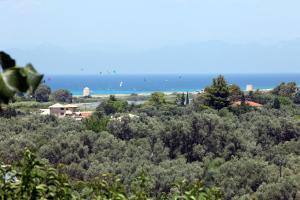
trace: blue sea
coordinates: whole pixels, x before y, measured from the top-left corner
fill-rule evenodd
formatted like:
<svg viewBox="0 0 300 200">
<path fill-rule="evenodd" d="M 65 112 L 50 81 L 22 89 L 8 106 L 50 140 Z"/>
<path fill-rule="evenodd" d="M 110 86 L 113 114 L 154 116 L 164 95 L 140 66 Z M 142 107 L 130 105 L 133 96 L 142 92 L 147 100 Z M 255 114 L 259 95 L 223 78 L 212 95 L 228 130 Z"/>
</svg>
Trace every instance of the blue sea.
<svg viewBox="0 0 300 200">
<path fill-rule="evenodd" d="M 59 89 L 67 89 L 71 91 L 73 95 L 82 95 L 83 87 L 89 87 L 93 94 L 115 94 L 150 93 L 155 91 L 170 92 L 179 92 L 186 91 L 190 92 L 199 91 L 207 86 L 211 84 L 213 78 L 214 78 L 218 75 L 212 74 L 173 74 L 169 75 L 49 75 L 45 76 L 45 83 L 51 87 L 52 91 Z M 229 74 L 224 75 L 229 84 L 237 84 L 243 89 L 245 89 L 247 84 L 252 84 L 255 89 L 270 89 L 283 82 L 295 81 L 299 86 L 300 82 L 300 74 Z"/>
</svg>

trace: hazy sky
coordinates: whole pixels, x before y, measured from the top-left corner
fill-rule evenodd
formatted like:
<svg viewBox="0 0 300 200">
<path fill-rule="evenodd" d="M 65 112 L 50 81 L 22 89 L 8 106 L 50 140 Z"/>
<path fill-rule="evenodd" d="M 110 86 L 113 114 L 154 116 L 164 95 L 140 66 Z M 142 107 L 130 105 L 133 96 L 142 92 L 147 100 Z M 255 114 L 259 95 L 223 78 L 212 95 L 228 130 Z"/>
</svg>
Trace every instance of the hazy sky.
<svg viewBox="0 0 300 200">
<path fill-rule="evenodd" d="M 33 50 L 37 48 L 51 49 L 59 48 L 67 52 L 97 50 L 112 52 L 146 51 L 159 48 L 196 44 L 211 41 L 221 41 L 230 44 L 264 45 L 275 44 L 285 41 L 297 40 L 300 36 L 300 0 L 294 0 L 104 0 L 0 0 L 0 49 L 12 49 Z M 295 66 L 292 71 L 297 71 Z"/>
</svg>

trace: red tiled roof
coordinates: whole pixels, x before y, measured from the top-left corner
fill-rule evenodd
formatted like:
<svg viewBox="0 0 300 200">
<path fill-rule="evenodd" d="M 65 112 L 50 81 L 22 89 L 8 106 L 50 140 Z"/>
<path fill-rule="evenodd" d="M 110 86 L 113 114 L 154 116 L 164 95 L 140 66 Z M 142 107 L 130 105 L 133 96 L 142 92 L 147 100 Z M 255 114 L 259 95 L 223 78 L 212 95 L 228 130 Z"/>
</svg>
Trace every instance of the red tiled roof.
<svg viewBox="0 0 300 200">
<path fill-rule="evenodd" d="M 92 112 L 88 111 L 84 112 L 80 112 L 81 117 L 84 118 L 89 118 L 92 114 Z"/>
<path fill-rule="evenodd" d="M 252 107 L 261 107 L 264 105 L 255 102 L 253 101 L 245 101 L 245 104 Z M 234 106 L 238 106 L 241 105 L 241 101 L 237 101 L 233 103 Z"/>
<path fill-rule="evenodd" d="M 252 101 L 246 101 L 245 103 L 250 106 L 255 107 L 262 107 L 262 104 L 257 103 Z"/>
</svg>

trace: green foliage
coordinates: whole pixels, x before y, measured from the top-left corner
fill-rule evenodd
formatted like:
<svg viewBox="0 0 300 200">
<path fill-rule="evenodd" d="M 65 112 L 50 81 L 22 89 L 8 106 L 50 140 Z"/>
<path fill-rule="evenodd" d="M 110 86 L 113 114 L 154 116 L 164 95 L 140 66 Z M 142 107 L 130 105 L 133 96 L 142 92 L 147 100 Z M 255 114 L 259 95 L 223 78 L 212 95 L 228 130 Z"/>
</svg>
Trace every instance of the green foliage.
<svg viewBox="0 0 300 200">
<path fill-rule="evenodd" d="M 229 97 L 230 93 L 229 92 L 229 88 L 226 81 L 224 77 L 221 75 L 214 79 L 212 85 L 204 89 L 207 94 L 207 100 L 208 106 L 209 106 L 215 109 L 219 110 L 225 107 L 229 106 Z"/>
<path fill-rule="evenodd" d="M 10 107 L 7 107 L 4 111 L 3 109 L 0 113 L 0 117 L 8 118 L 15 117 L 16 117 L 19 112 L 18 112 L 13 108 L 9 106 Z"/>
<path fill-rule="evenodd" d="M 51 93 L 51 91 L 50 87 L 44 84 L 43 84 L 39 86 L 34 93 L 34 96 L 37 102 L 47 102 L 49 101 L 49 97 Z"/>
<path fill-rule="evenodd" d="M 273 104 L 273 108 L 276 109 L 280 109 L 281 105 L 279 98 L 275 98 Z"/>
<path fill-rule="evenodd" d="M 230 101 L 236 101 L 241 100 L 243 93 L 243 92 L 238 85 L 234 84 L 228 86 L 229 90 L 230 97 L 229 95 Z"/>
<path fill-rule="evenodd" d="M 189 93 L 187 91 L 186 98 L 186 105 L 189 105 L 190 101 L 189 103 L 190 100 L 189 99 Z"/>
<path fill-rule="evenodd" d="M 11 98 L 18 92 L 22 93 L 26 92 L 33 93 L 40 83 L 43 77 L 44 76 L 37 73 L 37 72 L 31 64 L 28 64 L 24 67 L 17 67 L 15 61 L 9 55 L 4 52 L 0 52 L 0 66 L 1 64 L 3 70 L 0 74 L 0 104 L 1 102 L 6 103 L 8 103 Z"/>
<path fill-rule="evenodd" d="M 84 120 L 84 123 L 87 129 L 99 133 L 107 130 L 107 125 L 109 121 L 109 119 L 108 117 L 98 113 L 94 113 L 92 116 Z"/>
<path fill-rule="evenodd" d="M 175 189 L 176 190 L 175 195 L 175 199 L 180 199 L 193 200 L 197 199 L 202 200 L 208 199 L 206 200 L 221 200 L 222 198 L 222 194 L 219 188 L 205 188 L 205 187 L 202 182 L 199 181 L 195 183 L 192 187 L 187 187 L 187 183 L 184 181 L 177 183 Z"/>
<path fill-rule="evenodd" d="M 65 89 L 60 89 L 58 90 L 53 92 L 50 97 L 53 101 L 67 103 L 71 103 L 72 101 L 72 94 L 70 93 L 71 92 Z"/>
<path fill-rule="evenodd" d="M 255 111 L 256 110 L 255 108 L 250 106 L 244 103 L 246 102 L 242 101 L 241 100 L 241 105 L 239 106 L 232 106 L 230 107 L 230 111 L 239 116 L 246 113 L 251 111 Z"/>
<path fill-rule="evenodd" d="M 27 150 L 25 153 L 24 158 L 20 166 L 16 168 L 8 165 L 2 165 L 0 169 L 0 191 L 1 199 L 72 199 L 71 188 L 66 179 L 63 175 L 57 173 L 55 169 L 51 168 L 47 168 L 44 164 L 36 159 L 34 154 Z"/>
<path fill-rule="evenodd" d="M 152 93 L 148 101 L 150 105 L 160 106 L 161 105 L 166 104 L 165 94 L 161 92 L 155 92 L 153 93 Z"/>
<path fill-rule="evenodd" d="M 274 95 L 268 93 L 264 93 L 257 90 L 258 91 L 252 92 L 252 91 L 245 95 L 245 99 L 249 101 L 253 101 L 259 103 L 263 105 L 268 104 L 272 105 L 275 97 L 274 96 Z"/>
<path fill-rule="evenodd" d="M 296 188 L 299 188 L 299 180 L 298 180 L 287 178 L 283 179 L 282 179 L 275 183 L 269 184 L 263 184 L 254 195 L 257 199 L 269 200 L 280 199 L 295 199 L 299 198 L 299 192 L 297 192 L 298 189 Z"/>
<path fill-rule="evenodd" d="M 225 199 L 239 199 L 237 198 L 246 194 L 250 194 L 258 190 L 259 186 L 271 180 L 273 175 L 272 173 L 273 169 L 273 166 L 268 166 L 268 163 L 263 161 L 250 159 L 242 159 L 240 160 L 234 159 L 230 161 L 223 164 L 219 167 L 219 173 L 216 174 L 214 178 L 219 184 L 223 185 L 224 189 Z"/>
<path fill-rule="evenodd" d="M 18 167 L 13 167 L 9 165 L 1 165 L 0 170 L 0 193 L 1 199 L 73 199 L 100 199 L 107 200 L 111 199 L 116 200 L 148 200 L 152 199 L 149 187 L 149 180 L 145 173 L 142 173 L 133 180 L 129 190 L 130 192 L 127 191 L 121 181 L 108 174 L 104 174 L 95 178 L 89 182 L 81 182 L 74 185 L 71 185 L 66 177 L 53 168 L 50 168 L 36 158 L 36 156 L 29 151 L 25 150 L 24 159 Z M 191 199 L 216 200 L 221 199 L 222 196 L 218 188 L 207 188 L 200 182 L 198 182 L 188 188 L 185 184 L 177 185 L 178 192 L 166 199 Z"/>
<path fill-rule="evenodd" d="M 53 104 L 49 102 L 45 103 L 41 103 L 34 101 L 20 101 L 22 102 L 18 102 L 10 103 L 9 105 L 12 109 L 16 109 L 18 111 L 25 113 L 34 113 L 39 111 L 39 109 L 45 109 L 49 107 L 49 106 Z"/>
<path fill-rule="evenodd" d="M 185 100 L 185 95 L 186 94 L 182 93 L 180 101 L 180 105 L 183 106 L 184 106 L 186 101 Z"/>
<path fill-rule="evenodd" d="M 4 118 L 0 120 L 0 160 L 4 163 L 14 165 L 22 160 L 24 148 L 32 149 L 42 161 L 55 168 L 57 182 L 67 184 L 67 195 L 71 194 L 71 199 L 200 199 L 298 199 L 300 187 L 300 123 L 297 117 L 300 113 L 300 107 L 292 102 L 290 97 L 276 95 L 257 91 L 249 94 L 241 95 L 241 106 L 236 108 L 226 106 L 221 109 L 206 106 L 208 95 L 217 94 L 220 98 L 214 98 L 219 105 L 224 105 L 233 93 L 226 93 L 227 89 L 212 89 L 215 93 L 196 95 L 190 105 L 169 104 L 158 95 L 144 105 L 127 108 L 127 103 L 112 96 L 100 106 L 91 118 L 81 122 L 66 118 L 61 120 L 53 116 L 41 116 L 33 114 L 20 115 L 10 119 Z M 40 165 L 25 164 L 28 169 L 34 168 L 33 172 L 19 170 L 24 168 L 24 161 L 21 167 L 12 167 L 20 179 L 24 173 L 28 178 L 42 170 L 43 174 L 47 174 L 47 168 Z M 47 177 L 43 178 L 36 177 L 27 181 L 28 195 L 32 195 L 36 184 L 43 183 L 46 189 L 49 182 Z M 31 107 L 36 110 L 47 104 L 27 102 L 17 102 L 10 105 L 16 109 Z M 245 104 L 246 98 L 265 104 L 261 109 L 251 108 Z M 281 109 L 275 109 L 271 106 L 277 97 L 281 105 Z M 215 82 L 216 88 L 228 87 L 226 82 L 219 80 L 222 84 Z M 48 195 L 47 189 L 38 195 Z M 224 91 L 225 95 L 219 95 L 219 91 Z M 64 173 L 69 179 L 62 178 Z M 38 163 L 42 163 L 38 160 L 34 159 Z"/>
<path fill-rule="evenodd" d="M 102 112 L 106 114 L 107 115 L 109 115 L 117 113 L 124 112 L 128 109 L 128 105 L 127 101 L 119 99 L 115 99 L 117 98 L 113 95 L 110 95 L 109 99 L 105 101 L 102 102 L 96 109 L 97 112 Z"/>
<path fill-rule="evenodd" d="M 283 96 L 279 96 L 278 99 L 281 105 L 291 105 L 293 103 L 291 99 L 288 97 Z"/>
<path fill-rule="evenodd" d="M 297 87 L 296 88 L 296 83 L 294 82 L 290 82 L 286 84 L 283 82 L 272 90 L 272 93 L 275 95 L 288 97 L 292 97 L 293 95 L 296 91 Z"/>
<path fill-rule="evenodd" d="M 298 93 L 295 93 L 293 100 L 295 104 L 300 104 L 300 91 L 296 92 Z"/>
</svg>

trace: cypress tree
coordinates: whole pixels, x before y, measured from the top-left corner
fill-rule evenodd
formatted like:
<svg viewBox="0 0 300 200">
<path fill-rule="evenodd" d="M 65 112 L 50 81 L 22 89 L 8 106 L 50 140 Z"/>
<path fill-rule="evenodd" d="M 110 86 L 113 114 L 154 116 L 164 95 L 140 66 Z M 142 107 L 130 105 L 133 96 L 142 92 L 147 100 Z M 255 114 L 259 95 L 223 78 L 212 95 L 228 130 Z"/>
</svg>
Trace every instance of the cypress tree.
<svg viewBox="0 0 300 200">
<path fill-rule="evenodd" d="M 187 91 L 186 98 L 186 105 L 190 104 L 189 103 L 189 93 Z"/>
<path fill-rule="evenodd" d="M 182 93 L 181 100 L 181 105 L 184 106 L 185 104 L 185 95 L 186 94 Z"/>
</svg>

